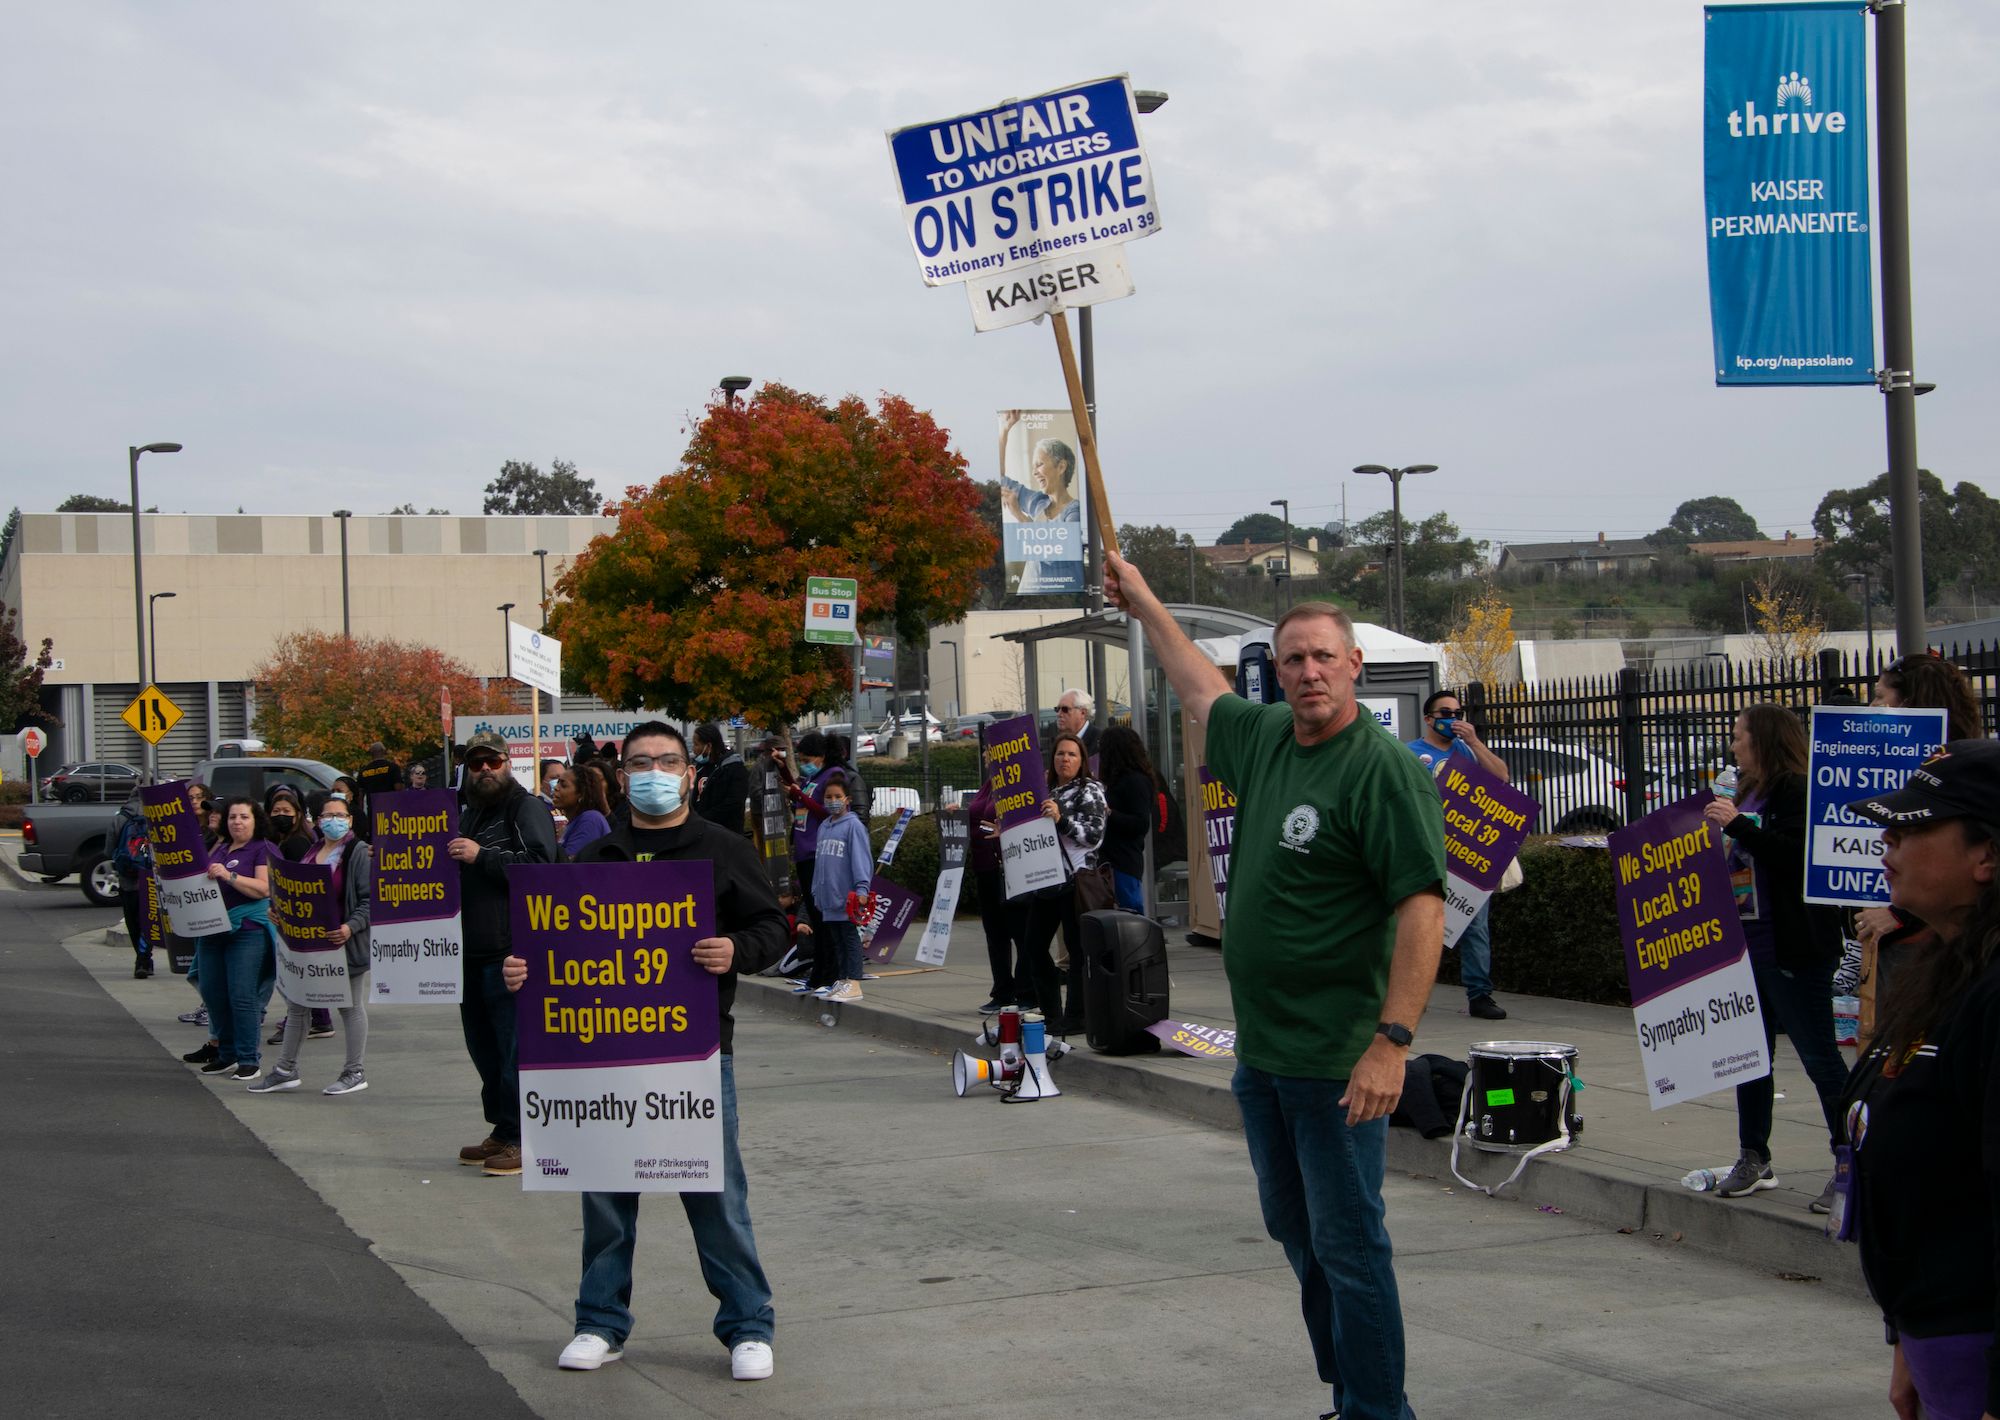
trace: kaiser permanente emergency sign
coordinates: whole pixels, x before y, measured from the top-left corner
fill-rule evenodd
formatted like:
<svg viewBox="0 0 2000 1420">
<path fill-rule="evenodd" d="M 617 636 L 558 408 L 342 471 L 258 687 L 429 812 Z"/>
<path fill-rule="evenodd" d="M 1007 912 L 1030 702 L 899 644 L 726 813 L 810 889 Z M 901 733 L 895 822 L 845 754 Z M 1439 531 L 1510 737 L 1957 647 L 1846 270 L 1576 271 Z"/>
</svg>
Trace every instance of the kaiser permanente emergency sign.
<svg viewBox="0 0 2000 1420">
<path fill-rule="evenodd" d="M 905 219 L 926 285 L 952 284 L 1020 265 L 1149 236 L 1160 230 L 1160 217 L 1127 77 L 1117 75 L 954 118 L 908 127 L 888 134 L 904 204 Z"/>
</svg>

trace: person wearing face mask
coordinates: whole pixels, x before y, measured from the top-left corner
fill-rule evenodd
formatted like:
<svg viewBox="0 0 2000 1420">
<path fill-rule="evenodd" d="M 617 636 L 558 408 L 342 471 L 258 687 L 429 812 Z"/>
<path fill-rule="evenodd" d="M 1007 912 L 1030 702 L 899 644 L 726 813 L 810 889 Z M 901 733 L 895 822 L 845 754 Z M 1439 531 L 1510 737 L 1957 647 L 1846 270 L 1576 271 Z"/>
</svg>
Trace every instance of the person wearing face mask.
<svg viewBox="0 0 2000 1420">
<path fill-rule="evenodd" d="M 791 758 L 795 777 L 786 789 L 793 807 L 793 860 L 808 915 L 816 933 L 821 917 L 812 895 L 812 881 L 820 828 L 825 818 L 824 793 L 826 784 L 840 775 L 838 770 L 827 772 L 829 746 L 827 735 L 811 730 L 796 740 Z M 831 979 L 808 983 L 814 988 L 831 985 Z"/>
<path fill-rule="evenodd" d="M 304 861 L 316 842 L 310 830 L 312 820 L 302 805 L 297 791 L 289 785 L 275 785 L 267 792 L 265 808 L 269 827 L 267 837 L 284 860 L 295 862 Z M 330 1038 L 333 1033 L 332 1014 L 327 1008 L 312 1008 L 309 1019 L 309 1039 Z M 281 1018 L 266 1039 L 265 1044 L 279 1045 L 284 1037 L 285 1023 Z"/>
<path fill-rule="evenodd" d="M 366 1008 L 370 962 L 369 931 L 372 909 L 372 853 L 369 845 L 357 836 L 349 803 L 338 797 L 328 797 L 318 811 L 318 835 L 302 861 L 333 868 L 334 892 L 342 904 L 342 922 L 329 939 L 345 950 L 352 1005 L 340 1008 L 346 1050 L 345 1061 L 339 1076 L 322 1090 L 323 1095 L 340 1096 L 368 1089 L 363 1067 L 368 1031 Z M 252 1093 L 274 1093 L 298 1089 L 303 1081 L 297 1065 L 302 1042 L 319 1034 L 308 1030 L 308 1016 L 325 1014 L 289 1003 L 277 1060 L 264 1076 L 246 1087 Z"/>
<path fill-rule="evenodd" d="M 697 770 L 695 811 L 705 819 L 731 831 L 743 832 L 746 826 L 749 789 L 749 773 L 741 755 L 728 750 L 718 725 L 705 722 L 695 730 L 693 740 L 694 758 Z"/>
<path fill-rule="evenodd" d="M 872 891 L 873 848 L 866 826 L 851 809 L 846 785 L 836 779 L 825 786 L 822 799 L 827 812 L 818 837 L 812 892 L 822 922 L 815 936 L 813 977 L 827 979 L 829 984 L 819 991 L 826 999 L 845 1002 L 861 1000 L 863 968 L 860 932 Z"/>
<path fill-rule="evenodd" d="M 1406 745 L 1436 778 L 1453 762 L 1475 764 L 1506 782 L 1511 782 L 1505 762 L 1485 744 L 1469 720 L 1464 717 L 1462 699 L 1455 691 L 1443 690 L 1429 696 L 1423 710 L 1424 734 Z M 1456 945 L 1460 956 L 1461 978 L 1468 1000 L 1468 1013 L 1477 1019 L 1506 1020 L 1507 1013 L 1492 996 L 1490 918 L 1490 898 L 1468 925 Z"/>
<path fill-rule="evenodd" d="M 630 821 L 592 843 L 579 856 L 578 863 L 708 861 L 713 870 L 715 935 L 691 947 L 692 959 L 715 977 L 719 1003 L 723 1148 L 723 1192 L 679 1194 L 694 1240 L 703 1278 L 718 1303 L 712 1333 L 731 1353 L 732 1376 L 739 1381 L 763 1380 L 773 1374 L 773 1296 L 758 1257 L 747 1204 L 747 1182 L 738 1145 L 732 1010 L 738 973 L 762 971 L 780 959 L 789 938 L 785 918 L 755 851 L 741 834 L 710 823 L 692 811 L 693 770 L 684 739 L 676 729 L 657 720 L 634 727 L 625 738 L 621 773 L 630 806 Z M 575 1336 L 558 1358 L 563 1370 L 593 1370 L 619 1359 L 633 1324 L 630 1302 L 640 1194 L 583 1193 L 583 1269 L 575 1307 Z M 507 990 L 516 991 L 529 979 L 529 962 L 510 955 L 503 966 Z"/>
<path fill-rule="evenodd" d="M 514 1002 L 501 974 L 511 941 L 507 873 L 512 864 L 557 862 L 554 826 L 549 808 L 520 785 L 511 772 L 508 743 L 495 731 L 481 731 L 467 742 L 459 835 L 447 843 L 447 853 L 460 869 L 464 985 L 460 1008 L 461 1024 L 469 1055 L 481 1079 L 481 1102 L 490 1130 L 484 1141 L 460 1149 L 459 1162 L 494 1176 L 519 1176 L 521 1132 Z"/>
</svg>

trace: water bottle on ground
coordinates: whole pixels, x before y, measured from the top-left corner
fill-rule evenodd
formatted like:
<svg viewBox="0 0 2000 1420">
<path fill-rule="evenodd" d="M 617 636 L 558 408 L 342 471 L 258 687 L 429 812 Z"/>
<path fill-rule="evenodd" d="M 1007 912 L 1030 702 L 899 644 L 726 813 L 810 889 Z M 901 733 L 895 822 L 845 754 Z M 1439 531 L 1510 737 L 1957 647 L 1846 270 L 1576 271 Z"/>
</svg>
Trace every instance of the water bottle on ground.
<svg viewBox="0 0 2000 1420">
<path fill-rule="evenodd" d="M 1712 791 L 1718 798 L 1731 800 L 1735 799 L 1739 782 L 1739 773 L 1736 766 L 1727 766 L 1716 775 L 1712 784 Z"/>
<path fill-rule="evenodd" d="M 1721 1176 L 1715 1169 L 1703 1168 L 1689 1172 L 1681 1178 L 1681 1184 L 1691 1191 L 1702 1192 L 1715 1190 Z"/>
</svg>

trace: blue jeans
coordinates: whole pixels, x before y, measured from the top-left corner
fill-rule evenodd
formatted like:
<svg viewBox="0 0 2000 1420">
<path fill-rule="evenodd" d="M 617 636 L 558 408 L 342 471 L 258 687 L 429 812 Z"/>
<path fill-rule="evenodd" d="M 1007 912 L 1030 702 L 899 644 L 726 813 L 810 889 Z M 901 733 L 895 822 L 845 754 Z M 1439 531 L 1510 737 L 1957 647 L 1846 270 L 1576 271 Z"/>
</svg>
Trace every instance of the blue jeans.
<svg viewBox="0 0 2000 1420">
<path fill-rule="evenodd" d="M 863 952 L 859 928 L 854 922 L 827 918 L 823 920 L 819 930 L 837 979 L 860 983 L 864 975 Z"/>
<path fill-rule="evenodd" d="M 518 1145 L 521 1139 L 517 1049 L 516 998 L 504 985 L 501 961 L 465 964 L 463 993 L 460 1005 L 461 1025 L 469 1055 L 481 1080 L 481 1103 L 492 1137 L 501 1144 Z"/>
<path fill-rule="evenodd" d="M 680 1194 L 707 1289 L 719 1301 L 712 1332 L 728 1348 L 749 1340 L 772 1341 L 775 1323 L 771 1291 L 757 1255 L 747 1203 L 747 1183 L 738 1147 L 737 1108 L 732 1056 L 721 1056 L 724 1188 L 722 1192 Z M 582 1193 L 583 1230 L 582 1274 L 575 1310 L 576 1331 L 598 1335 L 621 1347 L 632 1329 L 631 1301 L 634 1251 L 637 1237 L 639 1193 Z"/>
<path fill-rule="evenodd" d="M 1460 959 L 1461 979 L 1469 1000 L 1492 995 L 1490 918 L 1491 902 L 1490 897 L 1470 922 L 1456 944 Z"/>
<path fill-rule="evenodd" d="M 1348 1082 L 1272 1075 L 1239 1061 L 1233 1081 L 1267 1230 L 1282 1246 L 1301 1286 L 1301 1307 L 1320 1377 L 1331 1386 L 1333 1406 L 1345 1420 L 1409 1420 L 1413 1415 L 1404 1393 L 1405 1353 L 1403 1325 L 1381 1195 L 1388 1124 L 1386 1117 L 1352 1128 L 1339 1101 Z"/>
<path fill-rule="evenodd" d="M 1751 961 L 1769 1057 L 1775 1052 L 1775 1030 L 1782 1026 L 1817 1093 L 1829 1131 L 1829 1146 L 1839 1130 L 1840 1103 L 1849 1071 L 1835 1039 L 1832 1011 L 1832 979 L 1838 963 L 1833 961 L 1789 971 L 1753 957 Z M 1774 1073 L 1736 1086 L 1740 1147 L 1768 1158 L 1774 1106 Z"/>
<path fill-rule="evenodd" d="M 275 983 L 274 953 L 265 922 L 248 920 L 229 932 L 197 938 L 196 956 L 200 994 L 209 1014 L 210 1028 L 218 1044 L 218 1060 L 258 1065 L 262 1018 Z"/>
<path fill-rule="evenodd" d="M 1120 909 L 1141 914 L 1145 912 L 1143 883 L 1140 877 L 1113 869 L 1112 873 L 1117 905 Z"/>
</svg>

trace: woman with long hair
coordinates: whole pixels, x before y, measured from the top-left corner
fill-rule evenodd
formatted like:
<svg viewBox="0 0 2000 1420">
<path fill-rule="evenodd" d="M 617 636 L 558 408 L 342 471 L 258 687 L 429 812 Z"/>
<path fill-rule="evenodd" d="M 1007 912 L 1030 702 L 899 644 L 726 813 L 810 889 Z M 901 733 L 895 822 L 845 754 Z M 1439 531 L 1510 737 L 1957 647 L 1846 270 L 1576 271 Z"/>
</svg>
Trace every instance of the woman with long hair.
<svg viewBox="0 0 2000 1420">
<path fill-rule="evenodd" d="M 1054 740 L 1049 761 L 1049 790 L 1040 809 L 1055 829 L 1067 872 L 1063 883 L 1041 890 L 1029 898 L 1027 922 L 1020 952 L 1049 1032 L 1064 1035 L 1082 1029 L 1082 955 L 1077 923 L 1077 898 L 1074 875 L 1091 867 L 1104 839 L 1107 804 L 1102 786 L 1091 776 L 1083 741 L 1075 734 L 1061 733 Z M 1059 929 L 1069 950 L 1067 1009 L 1062 994 L 1062 978 L 1054 963 L 1052 945 Z"/>
<path fill-rule="evenodd" d="M 366 1006 L 370 965 L 369 930 L 372 912 L 372 851 L 354 830 L 354 813 L 347 799 L 329 795 L 317 812 L 318 835 L 301 861 L 333 869 L 333 893 L 341 904 L 342 922 L 329 938 L 345 952 L 351 1005 L 339 1008 L 345 1039 L 345 1061 L 339 1076 L 321 1092 L 335 1097 L 368 1089 L 363 1063 L 368 1033 Z M 296 1089 L 303 1083 L 297 1065 L 303 1041 L 321 1034 L 316 1025 L 309 1032 L 308 1019 L 323 1014 L 289 1002 L 278 1057 L 270 1071 L 247 1087 L 251 1093 L 271 1093 Z"/>
<path fill-rule="evenodd" d="M 1831 986 L 1843 946 L 1838 909 L 1805 903 L 1808 739 L 1796 714 L 1781 705 L 1764 703 L 1749 706 L 1737 716 L 1731 746 L 1740 776 L 1735 799 L 1717 797 L 1703 812 L 1727 836 L 1737 888 L 1736 902 L 1748 946 L 1772 1072 L 1736 1087 L 1740 1157 L 1716 1188 L 1720 1197 L 1734 1197 L 1779 1185 L 1769 1154 L 1775 1091 L 1775 1031 L 1782 1025 L 1818 1095 L 1832 1142 L 1839 1129 L 1839 1098 L 1847 1070 L 1834 1036 Z M 1809 1206 L 1826 1213 L 1833 1199 L 1832 1177 Z"/>
<path fill-rule="evenodd" d="M 1985 734 L 1979 706 L 1965 673 L 1953 662 L 1926 651 L 1901 657 L 1881 671 L 1874 689 L 1873 704 L 1888 708 L 1935 708 L 1947 711 L 1947 740 L 1977 739 Z"/>
<path fill-rule="evenodd" d="M 572 861 L 582 849 L 610 832 L 609 806 L 605 799 L 600 777 L 574 765 L 560 766 L 553 780 L 552 800 L 555 812 L 563 820 L 558 841 L 559 852 L 564 861 Z"/>
<path fill-rule="evenodd" d="M 728 748 L 719 726 L 713 723 L 702 723 L 693 732 L 691 750 L 697 769 L 695 811 L 702 818 L 735 833 L 744 833 L 749 793 L 749 773 L 742 756 Z"/>
<path fill-rule="evenodd" d="M 232 797 L 223 804 L 224 838 L 210 849 L 209 877 L 219 884 L 230 925 L 229 932 L 198 938 L 197 961 L 200 985 L 218 1050 L 202 1067 L 203 1074 L 226 1074 L 246 1082 L 258 1078 L 259 1023 L 274 980 L 274 957 L 268 917 L 269 863 L 280 855 L 268 840 L 269 828 L 261 807 L 250 798 Z"/>
<path fill-rule="evenodd" d="M 1843 1237 L 1859 1237 L 1863 1273 L 1894 1345 L 1889 1398 L 1897 1416 L 1955 1420 L 2000 1414 L 2000 1347 L 1995 1346 L 1996 1264 L 2000 1264 L 2000 1158 L 2000 823 L 2000 743 L 1970 738 L 1949 743 L 1914 773 L 1901 790 L 1848 805 L 1852 813 L 1885 827 L 1884 869 L 1895 908 L 1931 925 L 1932 939 L 1903 965 L 1898 989 L 1843 1092 L 1843 1143 L 1852 1154 L 1852 1189 L 1837 1219 Z"/>
<path fill-rule="evenodd" d="M 606 805 L 605 812 L 610 825 L 615 829 L 629 822 L 629 808 L 615 765 L 600 759 L 593 759 L 583 766 L 583 771 L 595 781 L 598 794 Z"/>
<path fill-rule="evenodd" d="M 1162 786 L 1141 737 L 1127 725 L 1110 725 L 1100 738 L 1099 770 L 1107 803 L 1107 819 L 1102 852 L 1112 871 L 1118 906 L 1128 911 L 1144 914 L 1145 845 L 1157 825 Z"/>
</svg>

